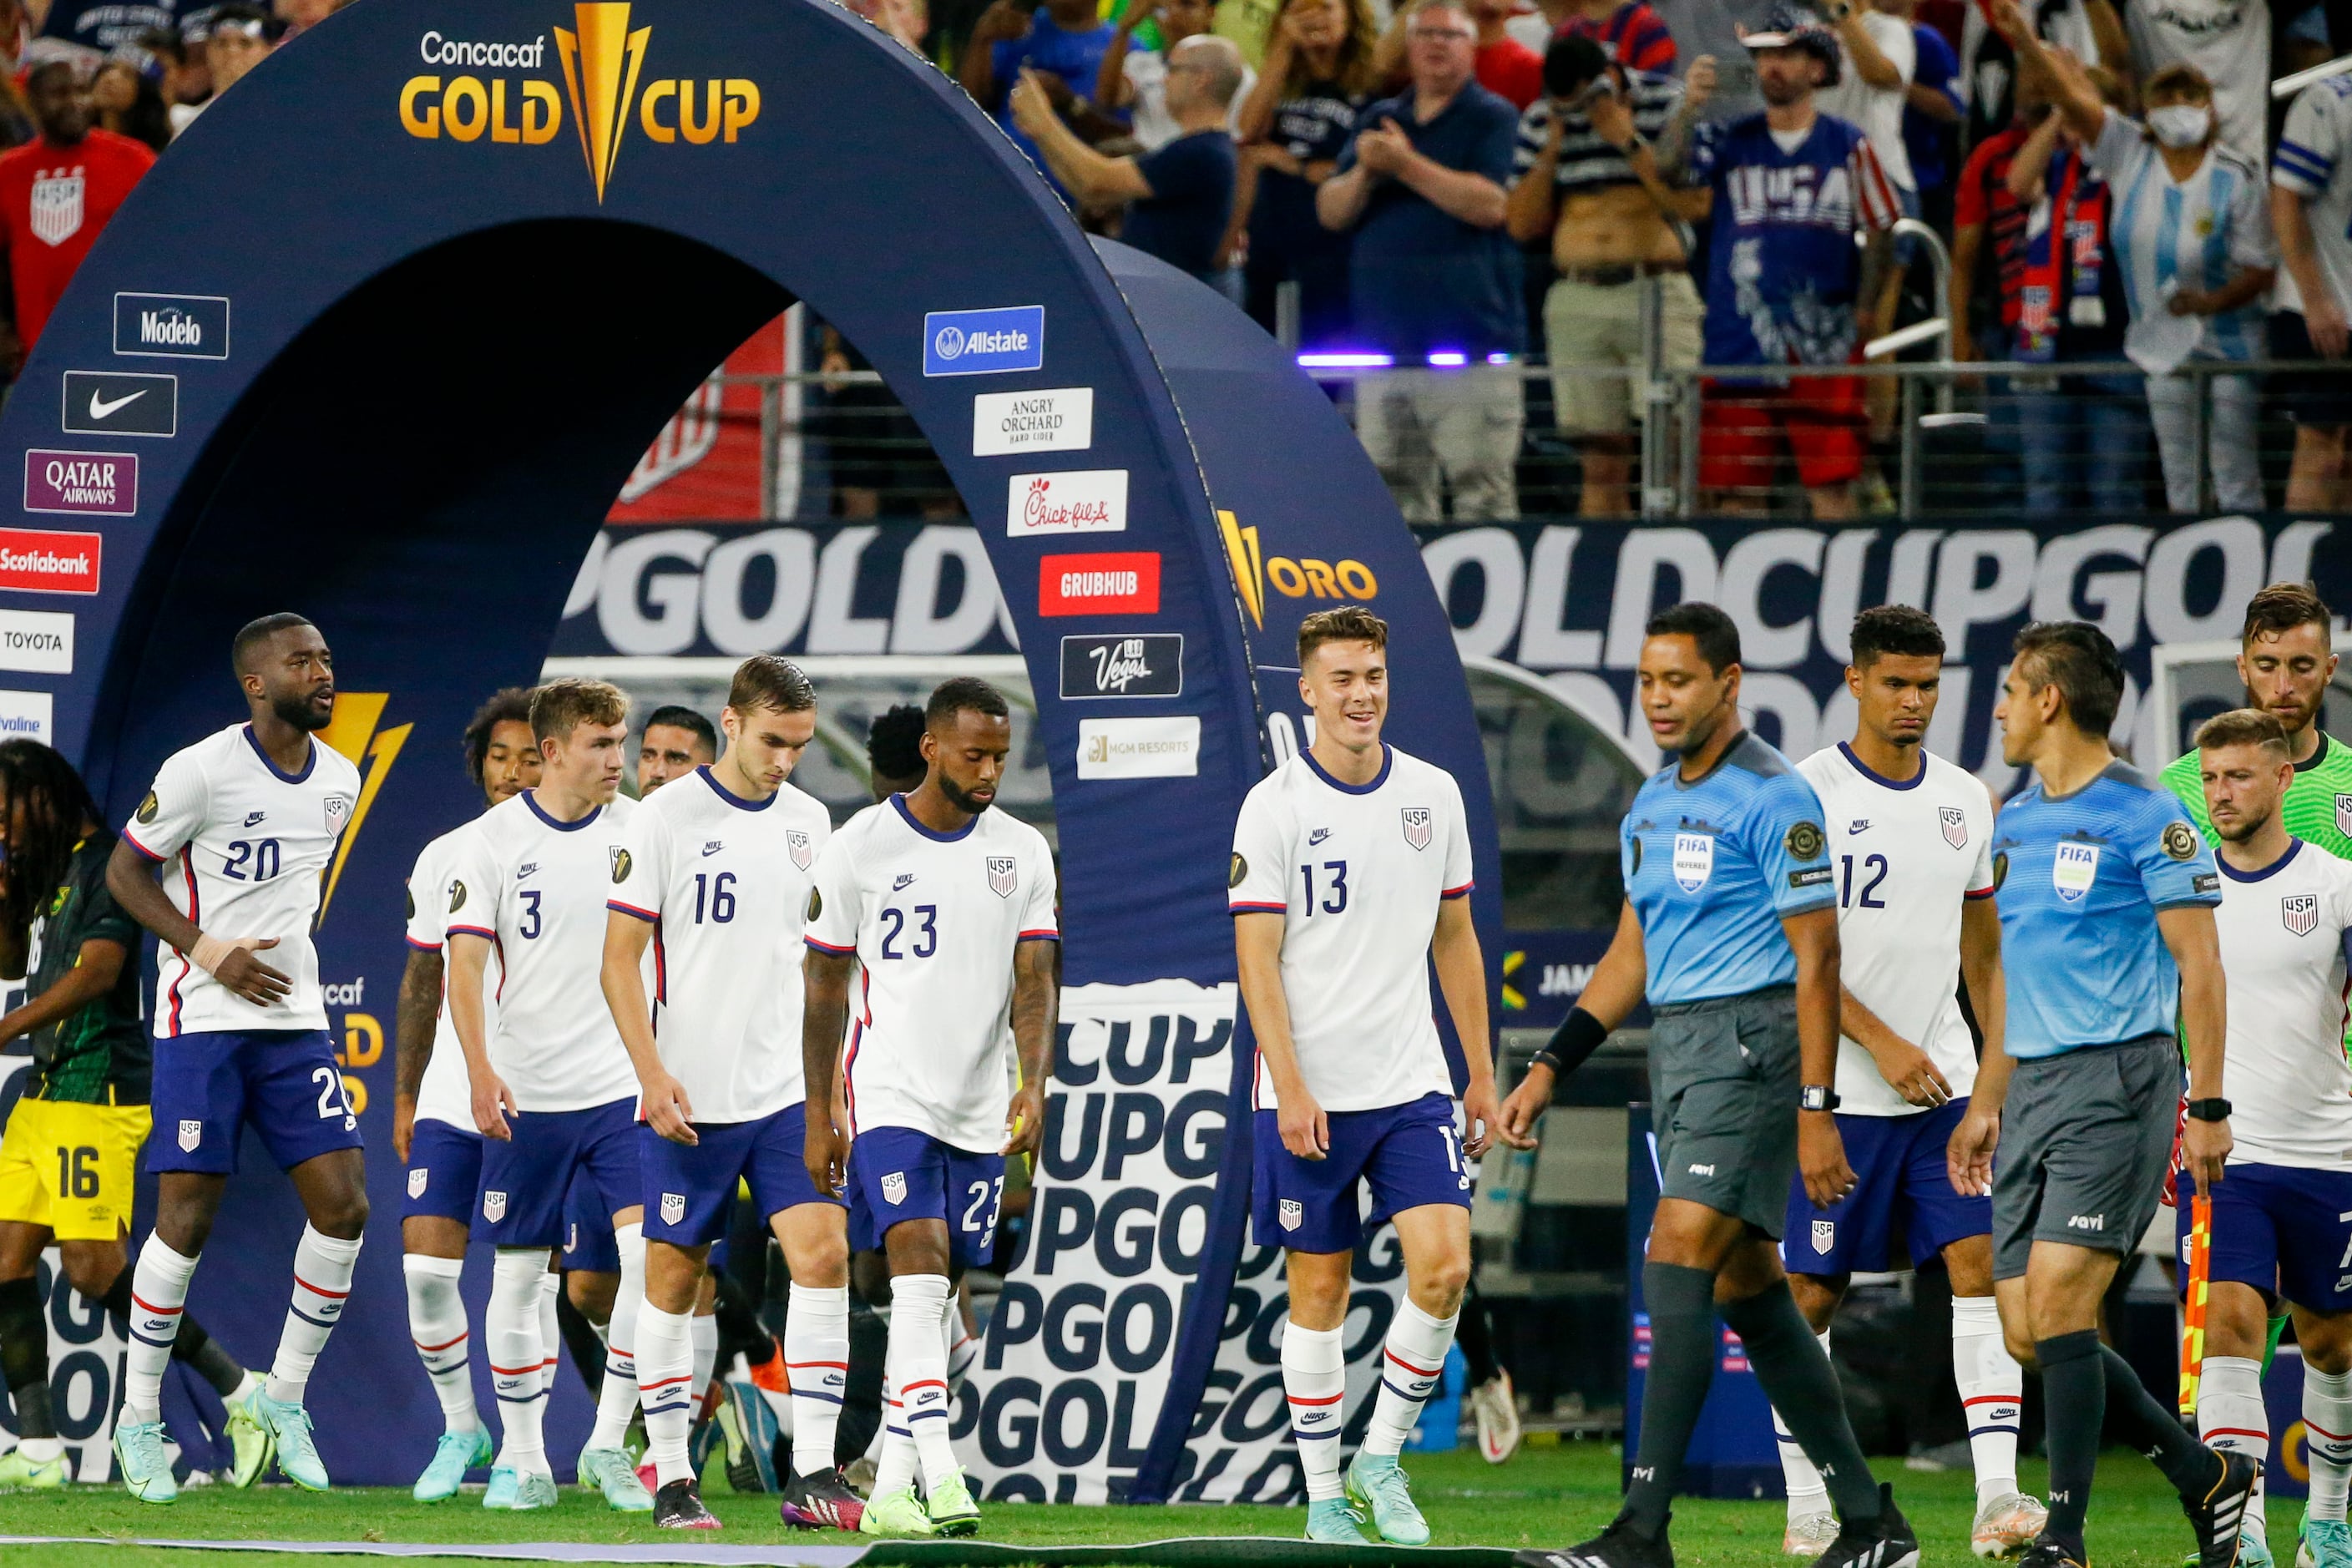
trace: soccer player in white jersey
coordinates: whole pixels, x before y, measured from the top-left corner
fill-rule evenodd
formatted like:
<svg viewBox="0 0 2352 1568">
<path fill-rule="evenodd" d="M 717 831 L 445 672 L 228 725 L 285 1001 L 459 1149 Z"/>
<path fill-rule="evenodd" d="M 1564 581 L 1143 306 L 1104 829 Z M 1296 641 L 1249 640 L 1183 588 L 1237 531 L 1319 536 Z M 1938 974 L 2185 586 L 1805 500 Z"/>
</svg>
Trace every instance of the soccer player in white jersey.
<svg viewBox="0 0 2352 1568">
<path fill-rule="evenodd" d="M 2215 918 L 2229 996 L 2223 1061 L 2231 1140 L 2221 1180 L 2210 1184 L 2210 1290 L 2197 1412 L 2200 1436 L 2210 1447 L 2267 1458 L 2270 1428 L 2261 1382 L 2272 1310 L 2291 1314 L 2305 1365 L 2302 1411 L 2310 1475 L 2303 1542 L 2315 1568 L 2352 1568 L 2352 1531 L 2346 1523 L 2347 1481 L 2352 1479 L 2352 1068 L 2346 1059 L 2347 963 L 2352 963 L 2352 865 L 2288 834 L 2280 807 L 2295 771 L 2286 733 L 2274 714 L 2242 709 L 2210 720 L 2196 736 L 2203 799 L 2217 838 L 2222 901 Z M 2257 1489 L 2245 1515 L 2239 1563 L 2245 1568 L 2268 1568 L 2272 1561 Z M 2179 1234 L 2185 1258 L 2191 1230 L 2189 1183 L 2179 1182 Z"/>
<path fill-rule="evenodd" d="M 781 1514 L 789 1524 L 856 1530 L 863 1506 L 835 1468 L 834 1450 L 849 1357 L 846 1213 L 835 1195 L 813 1186 L 806 1167 L 801 1058 L 801 935 L 817 856 L 831 833 L 825 807 L 786 781 L 816 731 L 816 694 L 803 673 L 784 659 L 760 654 L 738 667 L 720 721 L 726 747 L 716 763 L 670 783 L 633 815 L 611 882 L 603 989 L 641 1086 L 639 1141 L 647 1242 L 646 1293 L 635 1344 L 651 1462 L 656 1467 L 656 1522 L 667 1528 L 717 1529 L 698 1493 L 688 1450 L 693 1357 L 690 1324 L 711 1244 L 724 1235 L 740 1180 L 772 1228 L 793 1275 L 783 1355 L 793 1391 L 793 1475 L 784 1480 Z M 649 1007 L 641 970 L 649 942 L 659 954 L 660 991 Z"/>
<path fill-rule="evenodd" d="M 484 1332 L 505 1432 L 483 1506 L 520 1510 L 553 1507 L 557 1496 L 541 1435 L 547 1387 L 541 1309 L 551 1252 L 562 1240 L 565 1192 L 576 1172 L 593 1180 L 614 1230 L 622 1272 L 595 1425 L 576 1468 L 619 1511 L 651 1511 L 652 1502 L 621 1444 L 638 1401 L 633 1347 L 643 1288 L 644 1250 L 635 1121 L 635 1077 L 599 988 L 607 891 L 624 849 L 624 828 L 635 803 L 617 797 L 626 732 L 627 699 L 607 682 L 565 679 L 541 686 L 530 699 L 530 723 L 542 762 L 541 784 L 493 808 L 467 829 L 446 888 L 448 1007 L 467 1062 L 473 1121 L 486 1139 L 471 1236 L 498 1248 Z M 485 1013 L 486 975 L 494 945 L 501 966 L 494 1031 Z"/>
<path fill-rule="evenodd" d="M 194 1271 L 247 1126 L 289 1175 L 309 1220 L 295 1254 L 293 1296 L 267 1386 L 247 1401 L 288 1479 L 314 1491 L 329 1488 L 302 1401 L 310 1374 L 348 1297 L 368 1214 L 361 1134 L 330 1039 L 311 933 L 328 867 L 360 793 L 360 775 L 350 761 L 314 738 L 331 721 L 335 694 L 331 654 L 318 629 L 299 616 L 279 613 L 247 623 L 233 640 L 232 664 L 250 716 L 169 757 L 114 848 L 106 880 L 118 903 L 161 942 L 152 1100 L 155 1129 L 145 1167 L 157 1174 L 156 1220 L 135 1265 L 122 1410 L 113 1442 L 127 1488 L 144 1502 L 168 1503 L 176 1496 L 160 1413 L 161 1382 Z"/>
<path fill-rule="evenodd" d="M 394 1152 L 406 1166 L 402 1235 L 410 1332 L 445 1415 L 445 1431 L 412 1492 L 417 1501 L 438 1502 L 455 1495 L 467 1470 L 491 1461 L 491 1438 L 476 1408 L 469 1369 L 471 1334 L 459 1286 L 481 1163 L 483 1139 L 475 1126 L 465 1060 L 446 1006 L 444 954 L 452 859 L 461 851 L 468 823 L 431 841 L 419 854 L 408 883 L 406 936 L 410 950 L 399 993 L 395 1029 Z M 462 739 L 467 773 L 493 806 L 540 783 L 541 760 L 529 721 L 530 690 L 511 687 L 491 695 L 468 723 Z M 550 1289 L 541 1307 L 551 1361 L 554 1353 L 554 1293 Z"/>
<path fill-rule="evenodd" d="M 1796 764 L 1821 801 L 1838 899 L 1842 1020 L 1833 1109 L 1855 1185 L 1835 1204 L 1814 1204 L 1801 1179 L 1792 1184 L 1783 1248 L 1792 1295 L 1827 1351 L 1832 1322 L 1854 1270 L 1885 1271 L 1899 1232 L 1915 1268 L 1941 1254 L 1952 1283 L 1952 1366 L 1967 1421 L 1978 1489 L 1971 1548 L 1981 1558 L 2020 1552 L 2039 1534 L 2045 1510 L 2019 1489 L 2015 1458 L 2023 1373 L 2003 1343 L 1992 1282 L 1989 1167 L 1999 1116 L 1970 1113 L 1979 1058 L 1958 1001 L 1961 986 L 1986 1036 L 1985 1076 L 2005 1079 L 2010 1058 L 2000 1050 L 2000 933 L 1991 847 L 1994 805 L 1983 783 L 1924 747 L 1937 703 L 1946 643 L 1934 620 L 1915 607 L 1884 605 L 1861 613 L 1853 626 L 1846 682 L 1859 707 L 1854 735 Z M 1828 1551 L 1839 1532 L 1823 1479 L 1775 1415 L 1789 1507 L 1783 1552 L 1811 1558 Z"/>
<path fill-rule="evenodd" d="M 1053 859 L 1042 834 L 992 806 L 1013 739 L 1005 699 L 976 678 L 942 682 L 925 706 L 924 782 L 853 816 L 821 852 L 808 911 L 803 1042 L 807 1172 L 820 1193 L 849 1192 L 853 1244 L 887 1252 L 893 1292 L 883 1389 L 886 1440 L 860 1529 L 872 1535 L 971 1535 L 981 1517 L 950 1446 L 947 1322 L 953 1277 L 992 1254 L 1007 1155 L 1026 1154 L 1038 1145 L 1056 1015 L 1058 930 Z M 843 1047 L 852 963 L 862 968 L 855 1025 Z M 848 1127 L 833 1118 L 838 1060 Z M 912 1490 L 919 1471 L 928 1495 L 928 1510 Z"/>
<path fill-rule="evenodd" d="M 2273 372 L 2267 390 L 2281 398 L 2298 428 L 2284 504 L 2293 510 L 2335 511 L 2352 508 L 2352 383 L 2343 374 L 2352 338 L 2352 78 L 2337 74 L 2305 87 L 2288 110 L 2271 169 L 2270 203 L 2282 263 L 2273 291 L 2268 331 L 2271 357 L 2284 362 L 2334 361 L 2334 373 Z"/>
<path fill-rule="evenodd" d="M 1252 1226 L 1257 1242 L 1286 1248 L 1290 1306 L 1281 1352 L 1284 1382 L 1309 1499 L 1307 1540 L 1361 1544 L 1360 1509 L 1384 1542 L 1423 1545 L 1431 1532 L 1412 1502 L 1398 1457 L 1444 1367 L 1470 1268 L 1468 1159 L 1482 1154 L 1498 1126 L 1484 967 L 1470 909 L 1472 851 L 1458 784 L 1450 775 L 1381 740 L 1388 704 L 1387 625 L 1352 605 L 1307 616 L 1299 630 L 1300 692 L 1313 717 L 1314 743 L 1261 781 L 1245 798 L 1236 824 L 1229 882 L 1242 994 L 1258 1046 Z M 1353 1256 L 1365 1226 L 1359 1190 L 1370 1187 L 1370 1221 L 1395 1223 L 1408 1285 L 1388 1332 L 1377 1405 L 1343 1485 L 1339 1463 L 1345 1372 L 1342 1335 Z M 1457 1137 L 1450 1072 L 1433 1016 L 1427 976 L 1432 956 L 1470 1068 Z"/>
</svg>

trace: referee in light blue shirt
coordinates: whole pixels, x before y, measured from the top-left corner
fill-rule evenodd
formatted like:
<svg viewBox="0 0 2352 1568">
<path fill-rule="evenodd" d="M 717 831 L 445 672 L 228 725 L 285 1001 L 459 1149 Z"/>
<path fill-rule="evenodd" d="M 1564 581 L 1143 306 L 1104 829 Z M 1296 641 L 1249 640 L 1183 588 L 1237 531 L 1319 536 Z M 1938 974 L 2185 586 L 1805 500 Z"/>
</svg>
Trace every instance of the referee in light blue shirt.
<svg viewBox="0 0 2352 1568">
<path fill-rule="evenodd" d="M 1528 1134 L 1562 1076 L 1583 1061 L 1646 994 L 1655 1016 L 1649 1059 L 1662 1189 L 1642 1282 L 1653 1335 L 1639 1447 L 1622 1512 L 1600 1537 L 1566 1551 L 1517 1552 L 1528 1568 L 1672 1568 L 1666 1530 L 1675 1482 L 1715 1366 L 1717 1313 L 1740 1337 L 1760 1384 L 1829 1488 L 1842 1527 L 1818 1568 L 1905 1568 L 1917 1560 L 1917 1539 L 1886 1491 L 1874 1484 L 1849 1426 L 1830 1361 L 1796 1308 L 1777 1254 L 1793 1173 L 1801 1163 L 1808 1192 L 1821 1205 L 1841 1200 L 1854 1184 L 1833 1119 L 1839 1010 L 1838 934 L 1821 807 L 1811 787 L 1779 752 L 1740 727 L 1738 631 L 1720 608 L 1694 602 L 1664 611 L 1648 624 L 1638 670 L 1640 703 L 1660 748 L 1678 755 L 1642 787 L 1620 832 L 1626 900 L 1614 940 L 1575 1007 L 1501 1112 L 1511 1135 Z"/>
<path fill-rule="evenodd" d="M 2222 1089 L 2224 984 L 2212 910 L 2221 900 L 2212 855 L 2171 794 L 2116 758 L 2107 740 L 2125 681 L 2114 645 L 2093 625 L 2040 622 L 2021 631 L 1997 712 L 2006 763 L 2032 765 L 2035 779 L 1998 814 L 1992 844 L 2007 975 L 2006 1049 L 2013 1058 L 1993 1176 L 1996 1298 L 2011 1353 L 2042 1373 L 2051 1488 L 2046 1530 L 2019 1561 L 2022 1568 L 2076 1568 L 2088 1563 L 2083 1528 L 2104 1423 L 2152 1458 L 2181 1495 L 2204 1568 L 2227 1568 L 2239 1560 L 2240 1522 L 2261 1468 L 2252 1458 L 2201 1446 L 2096 1332 L 2098 1303 L 2154 1217 L 2168 1164 L 2181 1079 L 2175 1024 L 2188 1039 L 2190 1090 L 2181 1151 L 2199 1194 L 2221 1177 L 2231 1142 Z M 1979 1169 L 1993 1151 L 1954 1149 L 1954 1159 Z"/>
</svg>

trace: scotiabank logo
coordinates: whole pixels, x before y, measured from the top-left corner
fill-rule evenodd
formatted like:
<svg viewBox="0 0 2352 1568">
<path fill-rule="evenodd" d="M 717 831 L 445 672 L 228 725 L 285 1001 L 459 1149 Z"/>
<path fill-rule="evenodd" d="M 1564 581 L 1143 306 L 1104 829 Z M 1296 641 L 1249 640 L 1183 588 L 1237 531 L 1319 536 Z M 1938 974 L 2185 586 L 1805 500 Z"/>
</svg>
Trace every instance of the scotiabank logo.
<svg viewBox="0 0 2352 1568">
<path fill-rule="evenodd" d="M 95 595 L 100 591 L 102 537 L 95 532 L 0 529 L 0 589 L 32 592 Z"/>
<path fill-rule="evenodd" d="M 1040 558 L 1039 612 L 1041 617 L 1158 613 L 1160 605 L 1160 555 L 1157 552 L 1080 554 L 1050 554 Z"/>
</svg>

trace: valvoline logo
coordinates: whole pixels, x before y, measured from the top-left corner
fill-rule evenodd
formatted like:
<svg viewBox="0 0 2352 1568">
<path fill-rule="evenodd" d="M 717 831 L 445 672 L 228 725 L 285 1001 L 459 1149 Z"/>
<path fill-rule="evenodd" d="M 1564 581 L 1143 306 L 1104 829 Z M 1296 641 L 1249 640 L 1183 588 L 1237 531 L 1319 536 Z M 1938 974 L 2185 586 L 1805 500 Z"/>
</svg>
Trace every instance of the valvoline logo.
<svg viewBox="0 0 2352 1568">
<path fill-rule="evenodd" d="M 923 373 L 927 377 L 1037 371 L 1043 367 L 1045 310 L 1041 305 L 926 313 L 924 322 Z"/>
</svg>

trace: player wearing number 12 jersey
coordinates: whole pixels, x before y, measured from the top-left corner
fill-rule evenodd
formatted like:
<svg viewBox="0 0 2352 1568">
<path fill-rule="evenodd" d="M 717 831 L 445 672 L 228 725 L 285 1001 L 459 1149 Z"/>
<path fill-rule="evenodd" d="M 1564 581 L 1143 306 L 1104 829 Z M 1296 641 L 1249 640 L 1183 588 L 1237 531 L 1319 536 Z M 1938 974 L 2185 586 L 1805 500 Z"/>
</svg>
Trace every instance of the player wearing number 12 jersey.
<svg viewBox="0 0 2352 1568">
<path fill-rule="evenodd" d="M 884 1389 L 886 1441 L 860 1529 L 877 1535 L 972 1534 L 980 1517 L 950 1446 L 946 1319 L 954 1273 L 990 1256 L 1007 1156 L 1032 1151 L 1040 1137 L 1055 1016 L 1055 879 L 1048 847 L 1035 828 L 991 808 L 1013 739 L 1008 705 L 986 682 L 961 677 L 940 684 L 925 708 L 923 784 L 857 814 L 821 852 L 808 913 L 803 1056 L 809 1174 L 821 1192 L 849 1191 L 853 1245 L 887 1253 L 892 1298 Z M 853 960 L 861 970 L 843 1072 L 852 1145 L 831 1116 Z M 928 1511 L 911 1491 L 918 1467 L 929 1494 Z M 1018 1085 L 1005 1100 L 1017 1051 Z"/>
</svg>

